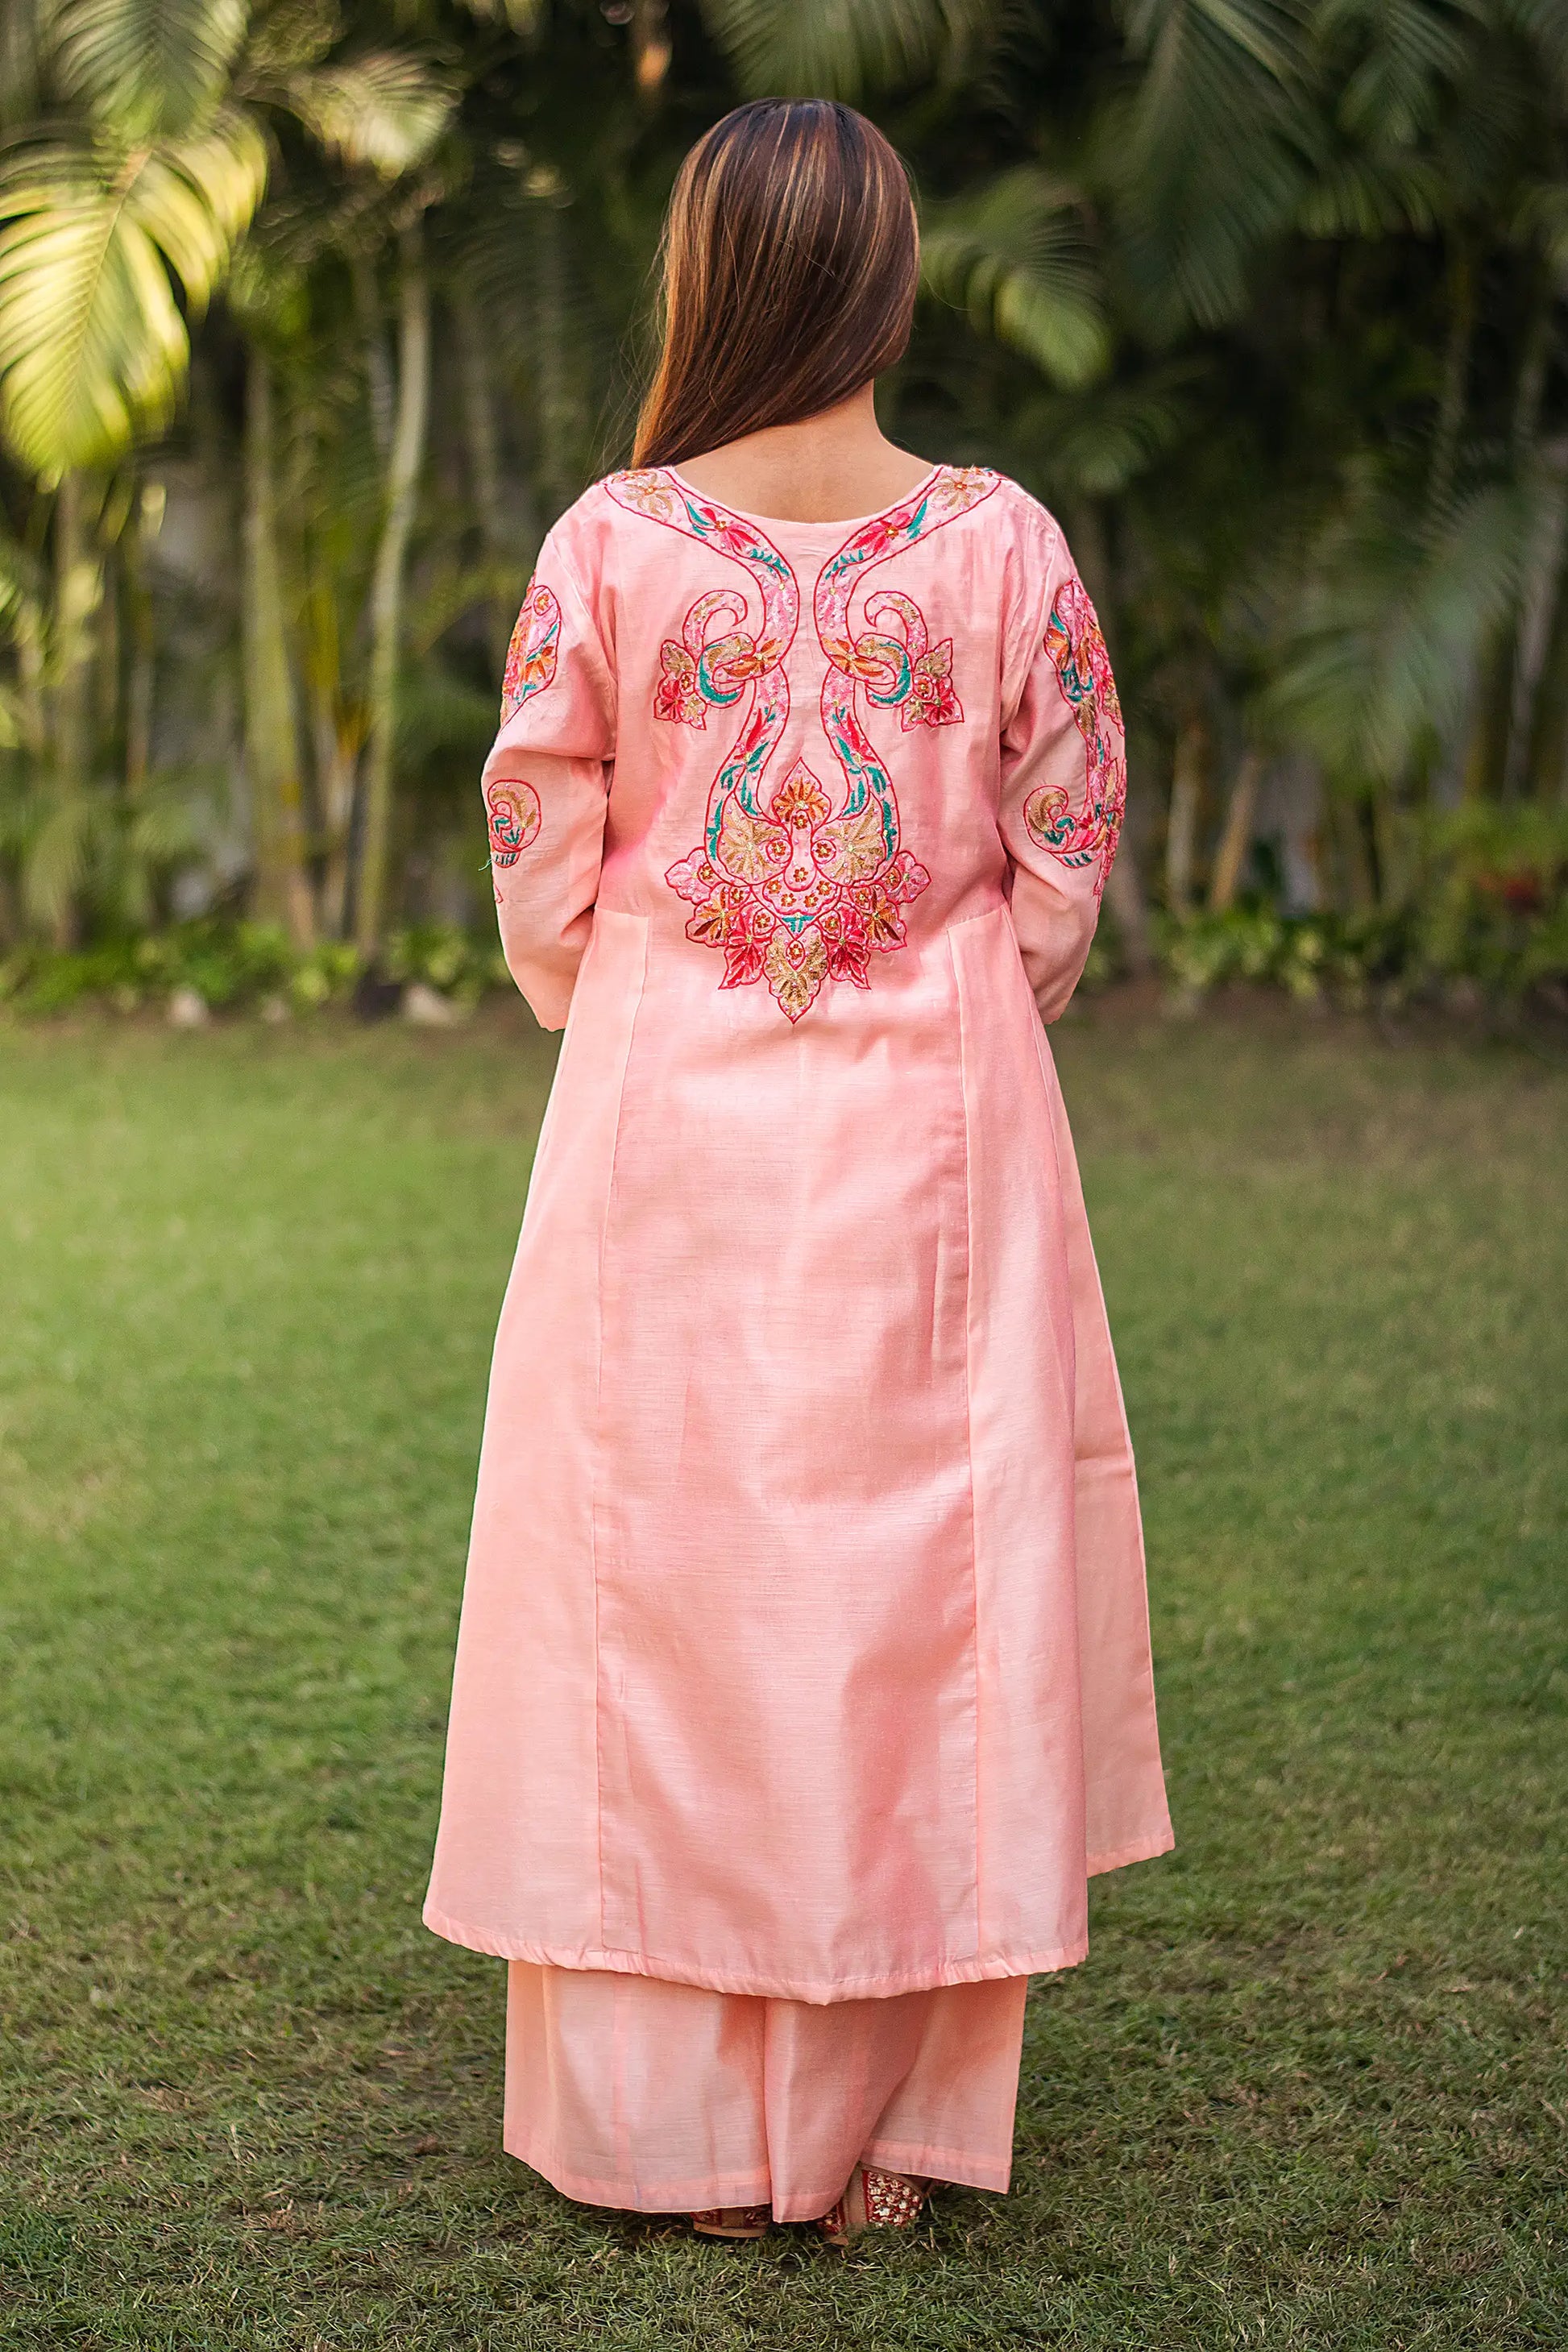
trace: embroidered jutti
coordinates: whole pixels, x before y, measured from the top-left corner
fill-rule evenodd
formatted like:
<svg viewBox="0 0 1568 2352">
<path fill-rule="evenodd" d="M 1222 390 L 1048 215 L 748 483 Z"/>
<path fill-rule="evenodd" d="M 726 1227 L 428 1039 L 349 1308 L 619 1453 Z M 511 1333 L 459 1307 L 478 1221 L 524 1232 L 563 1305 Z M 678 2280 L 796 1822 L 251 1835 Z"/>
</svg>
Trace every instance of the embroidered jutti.
<svg viewBox="0 0 1568 2352">
<path fill-rule="evenodd" d="M 543 1970 L 612 1971 L 794 2005 L 859 2002 L 1068 1967 L 1086 1951 L 1086 1878 L 1171 1844 L 1156 1735 L 1134 1467 L 1067 1121 L 1045 1033 L 1083 968 L 1126 786 L 1121 717 L 1095 615 L 1055 521 L 1018 487 L 986 470 L 939 467 L 898 506 L 857 524 L 779 523 L 722 509 L 668 468 L 614 476 L 585 494 L 548 536 L 511 648 L 501 730 L 484 772 L 499 924 L 510 969 L 542 1024 L 565 1030 L 496 1345 L 456 1672 L 442 1819 L 426 1920 L 451 1940 Z"/>
</svg>

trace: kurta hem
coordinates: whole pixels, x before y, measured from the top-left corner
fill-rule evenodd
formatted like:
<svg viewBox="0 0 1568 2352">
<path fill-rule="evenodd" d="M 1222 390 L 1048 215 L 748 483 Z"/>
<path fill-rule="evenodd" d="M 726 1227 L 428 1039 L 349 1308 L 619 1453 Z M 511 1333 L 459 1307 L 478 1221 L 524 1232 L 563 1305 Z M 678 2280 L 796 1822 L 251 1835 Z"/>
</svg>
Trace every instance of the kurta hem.
<svg viewBox="0 0 1568 2352">
<path fill-rule="evenodd" d="M 884 1997 L 943 1986 L 1058 1972 L 1082 1963 L 1089 1949 L 1087 1937 L 1068 1946 L 1040 1953 L 996 1954 L 931 1964 L 884 1975 L 805 1980 L 697 1966 L 685 1961 L 586 1946 L 575 1949 L 490 1934 L 426 1907 L 423 1922 L 432 1932 L 463 1948 L 494 1957 L 575 1970 L 603 1970 L 647 1977 L 726 1993 L 792 2000 L 823 2006 L 841 2000 Z M 1148 1850 L 1150 1857 L 1166 1848 L 1158 1845 Z"/>
<path fill-rule="evenodd" d="M 1154 1859 L 1173 1850 L 1175 1843 L 1173 1826 L 1167 1823 L 1162 1833 L 1155 1840 L 1142 1839 L 1107 1853 L 1089 1855 L 1086 1864 L 1086 1875 L 1090 1878 L 1144 1861 Z"/>
</svg>

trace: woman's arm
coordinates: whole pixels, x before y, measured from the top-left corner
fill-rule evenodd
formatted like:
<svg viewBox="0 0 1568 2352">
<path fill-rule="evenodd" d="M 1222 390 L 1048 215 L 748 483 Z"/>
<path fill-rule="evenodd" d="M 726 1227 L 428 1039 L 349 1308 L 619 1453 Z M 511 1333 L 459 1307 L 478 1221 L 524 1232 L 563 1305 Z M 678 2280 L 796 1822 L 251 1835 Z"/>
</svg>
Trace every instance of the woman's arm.
<svg viewBox="0 0 1568 2352">
<path fill-rule="evenodd" d="M 582 583 L 577 579 L 558 530 L 546 539 L 510 644 L 503 691 L 501 726 L 482 773 L 500 933 L 509 970 L 543 1027 L 564 1024 L 579 965 L 589 941 L 599 878 L 616 727 L 614 677 Z"/>
<path fill-rule="evenodd" d="M 1096 927 L 1104 884 L 1115 855 L 1126 792 L 1125 740 L 1120 704 L 1097 617 L 1059 531 L 1053 523 L 1040 593 L 1032 601 L 1009 717 L 1003 730 L 1000 828 L 1013 870 L 1012 913 L 1026 973 L 1046 1022 L 1058 1018 L 1078 982 Z"/>
</svg>

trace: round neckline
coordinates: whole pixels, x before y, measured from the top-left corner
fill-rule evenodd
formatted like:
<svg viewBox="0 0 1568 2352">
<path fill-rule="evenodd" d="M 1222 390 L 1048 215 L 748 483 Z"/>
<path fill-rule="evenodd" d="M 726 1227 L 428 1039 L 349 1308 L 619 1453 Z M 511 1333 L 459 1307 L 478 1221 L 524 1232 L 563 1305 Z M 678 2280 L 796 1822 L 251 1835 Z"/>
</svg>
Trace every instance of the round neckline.
<svg viewBox="0 0 1568 2352">
<path fill-rule="evenodd" d="M 948 467 L 940 460 L 909 489 L 882 508 L 863 515 L 814 521 L 770 516 L 744 509 L 700 488 L 671 464 L 658 468 L 690 496 L 766 531 L 783 530 L 849 532 L 879 520 L 929 489 Z"/>
</svg>

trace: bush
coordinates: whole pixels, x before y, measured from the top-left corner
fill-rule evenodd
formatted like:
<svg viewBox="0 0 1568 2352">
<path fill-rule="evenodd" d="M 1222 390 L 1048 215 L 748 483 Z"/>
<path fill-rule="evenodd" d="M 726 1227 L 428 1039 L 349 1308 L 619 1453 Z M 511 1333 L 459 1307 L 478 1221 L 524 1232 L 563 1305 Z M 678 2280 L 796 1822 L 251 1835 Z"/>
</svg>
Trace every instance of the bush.
<svg viewBox="0 0 1568 2352">
<path fill-rule="evenodd" d="M 1180 1000 L 1195 1004 L 1215 988 L 1236 982 L 1281 989 L 1301 1002 L 1326 997 L 1350 1007 L 1418 1000 L 1517 1003 L 1529 998 L 1568 1012 L 1568 812 L 1476 803 L 1434 821 L 1424 846 L 1425 882 L 1408 908 L 1354 919 L 1323 913 L 1288 918 L 1266 904 L 1244 904 L 1219 915 L 1156 918 L 1155 942 L 1161 968 Z M 351 997 L 361 967 L 354 949 L 334 941 L 300 951 L 273 926 L 209 917 L 144 936 L 114 938 L 69 953 L 27 945 L 0 962 L 0 1000 L 28 1014 L 51 1014 L 89 1001 L 126 1012 L 165 1003 L 175 990 L 192 990 L 215 1012 L 273 1006 L 308 1013 Z M 474 936 L 452 925 L 406 927 L 390 940 L 384 973 L 394 983 L 421 982 L 464 1006 L 511 983 L 495 935 Z M 1115 978 L 1121 966 L 1114 929 L 1108 920 L 1092 947 L 1084 983 L 1091 990 Z"/>
</svg>

